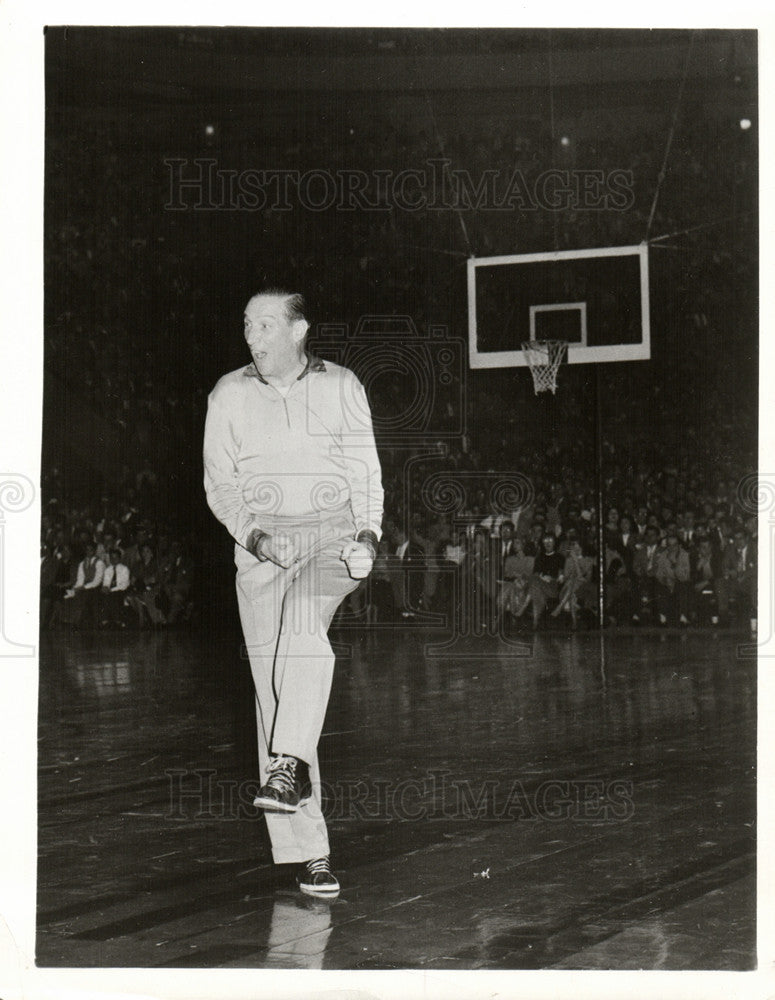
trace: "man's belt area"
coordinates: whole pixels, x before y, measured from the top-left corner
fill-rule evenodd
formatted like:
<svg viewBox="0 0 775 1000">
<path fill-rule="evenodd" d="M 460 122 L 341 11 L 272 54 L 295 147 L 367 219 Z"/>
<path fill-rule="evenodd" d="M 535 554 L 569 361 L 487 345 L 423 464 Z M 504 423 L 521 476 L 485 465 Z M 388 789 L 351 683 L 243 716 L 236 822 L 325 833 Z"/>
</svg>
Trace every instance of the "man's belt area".
<svg viewBox="0 0 775 1000">
<path fill-rule="evenodd" d="M 337 506 L 303 515 L 280 515 L 274 514 L 262 516 L 263 527 L 252 529 L 245 546 L 259 561 L 266 561 L 267 557 L 261 552 L 263 540 L 278 531 L 286 532 L 311 528 L 350 513 L 351 510 L 349 500 Z M 369 547 L 376 556 L 378 541 L 376 534 L 367 528 L 358 533 L 356 541 Z"/>
</svg>

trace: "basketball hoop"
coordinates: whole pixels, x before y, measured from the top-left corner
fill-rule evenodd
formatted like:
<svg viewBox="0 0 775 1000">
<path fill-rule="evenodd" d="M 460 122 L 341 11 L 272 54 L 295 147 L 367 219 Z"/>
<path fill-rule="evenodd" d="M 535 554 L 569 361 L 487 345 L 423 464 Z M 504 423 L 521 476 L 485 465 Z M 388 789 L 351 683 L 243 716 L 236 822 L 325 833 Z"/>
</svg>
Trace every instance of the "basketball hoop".
<svg viewBox="0 0 775 1000">
<path fill-rule="evenodd" d="M 558 368 L 567 355 L 568 342 L 561 340 L 546 340 L 542 341 L 528 341 L 522 342 L 522 351 L 532 374 L 535 394 L 544 391 L 549 390 L 554 394 L 556 390 Z"/>
</svg>

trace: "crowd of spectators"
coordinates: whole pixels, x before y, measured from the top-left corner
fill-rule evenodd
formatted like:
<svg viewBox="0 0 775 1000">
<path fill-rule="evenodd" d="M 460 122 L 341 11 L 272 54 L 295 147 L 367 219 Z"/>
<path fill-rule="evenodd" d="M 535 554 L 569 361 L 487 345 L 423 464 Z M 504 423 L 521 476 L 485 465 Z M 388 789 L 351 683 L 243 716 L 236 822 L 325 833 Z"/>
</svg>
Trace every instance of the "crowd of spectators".
<svg viewBox="0 0 775 1000">
<path fill-rule="evenodd" d="M 460 503 L 453 514 L 417 508 L 398 524 L 389 518 L 372 578 L 351 599 L 351 611 L 370 620 L 424 619 L 430 623 L 439 612 L 445 621 L 463 615 L 459 624 L 469 631 L 548 626 L 559 617 L 561 627 L 595 625 L 599 620 L 598 512 L 595 495 L 560 465 L 558 474 L 535 480 L 536 491 L 513 509 L 491 502 L 497 492 L 498 474 L 482 471 L 478 488 L 458 491 Z M 606 625 L 623 625 L 748 627 L 756 618 L 757 521 L 745 480 L 722 479 L 711 485 L 691 477 L 683 478 L 669 465 L 653 473 L 644 466 L 617 480 L 607 480 L 603 532 L 604 612 Z M 448 468 L 448 485 L 468 481 Z"/>
<path fill-rule="evenodd" d="M 156 625 L 196 620 L 197 573 L 207 576 L 218 547 L 201 492 L 200 450 L 207 391 L 221 373 L 247 359 L 238 334 L 241 308 L 228 272 L 243 254 L 257 277 L 270 257 L 284 260 L 283 278 L 304 290 L 317 308 L 315 319 L 355 328 L 364 315 L 410 315 L 419 331 L 434 323 L 460 344 L 466 337 L 465 256 L 473 249 L 478 255 L 638 243 L 644 236 L 666 138 L 649 129 L 576 140 L 564 153 L 554 137 L 510 122 L 440 135 L 426 123 L 399 127 L 377 119 L 332 139 L 311 129 L 302 143 L 277 141 L 216 151 L 228 166 L 399 172 L 441 155 L 476 180 L 485 169 L 534 177 L 550 167 L 632 171 L 634 203 L 625 211 L 587 211 L 575 204 L 555 211 L 452 210 L 319 212 L 305 210 L 199 214 L 164 212 L 169 182 L 162 152 L 121 141 L 112 125 L 86 117 L 50 131 L 47 174 L 46 305 L 42 591 L 44 625 Z M 726 621 L 732 612 L 751 617 L 755 524 L 738 499 L 738 484 L 756 469 L 756 389 L 755 237 L 752 233 L 756 156 L 743 135 L 723 136 L 721 123 L 696 114 L 677 135 L 650 232 L 682 234 L 652 250 L 652 360 L 600 373 L 604 398 L 602 455 L 596 455 L 593 386 L 588 366 L 562 369 L 557 398 L 534 398 L 525 372 L 455 372 L 442 410 L 432 413 L 425 439 L 413 449 L 382 439 L 380 419 L 405 410 L 416 385 L 411 379 L 369 379 L 386 486 L 386 536 L 371 581 L 353 600 L 368 617 L 428 614 L 469 594 L 478 619 L 582 622 L 597 610 L 597 463 L 603 469 L 607 614 L 612 621 Z M 531 484 L 529 499 L 508 509 L 491 501 L 492 482 L 515 472 Z M 462 484 L 455 510 L 434 509 L 424 484 L 441 470 Z M 442 434 L 446 422 L 464 426 L 457 438 Z M 733 554 L 744 550 L 742 579 Z M 213 150 L 188 149 L 187 156 L 213 155 Z"/>
<path fill-rule="evenodd" d="M 53 467 L 43 479 L 44 510 L 41 518 L 40 616 L 41 628 L 116 628 L 184 625 L 192 621 L 198 598 L 196 572 L 202 554 L 195 538 L 171 518 L 156 521 L 142 512 L 157 505 L 146 502 L 154 496 L 154 483 L 141 472 L 132 478 L 127 468 L 124 473 L 134 484 L 126 487 L 124 501 L 109 495 L 82 504 L 62 502 L 68 491 L 58 468 Z"/>
</svg>

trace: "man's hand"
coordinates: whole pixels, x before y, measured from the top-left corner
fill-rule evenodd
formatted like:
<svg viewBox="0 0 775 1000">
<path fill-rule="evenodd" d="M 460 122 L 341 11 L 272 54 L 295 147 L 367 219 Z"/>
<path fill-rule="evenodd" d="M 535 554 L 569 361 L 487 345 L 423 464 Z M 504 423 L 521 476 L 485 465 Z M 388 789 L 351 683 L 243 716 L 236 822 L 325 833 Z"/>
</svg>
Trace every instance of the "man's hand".
<svg viewBox="0 0 775 1000">
<path fill-rule="evenodd" d="M 358 580 L 366 578 L 372 569 L 375 554 L 372 546 L 352 540 L 344 545 L 340 557 L 345 563 L 352 579 Z"/>
<path fill-rule="evenodd" d="M 298 561 L 300 556 L 300 549 L 297 537 L 280 532 L 272 535 L 265 535 L 259 539 L 254 555 L 260 558 L 268 560 L 284 568 L 288 568 Z"/>
</svg>

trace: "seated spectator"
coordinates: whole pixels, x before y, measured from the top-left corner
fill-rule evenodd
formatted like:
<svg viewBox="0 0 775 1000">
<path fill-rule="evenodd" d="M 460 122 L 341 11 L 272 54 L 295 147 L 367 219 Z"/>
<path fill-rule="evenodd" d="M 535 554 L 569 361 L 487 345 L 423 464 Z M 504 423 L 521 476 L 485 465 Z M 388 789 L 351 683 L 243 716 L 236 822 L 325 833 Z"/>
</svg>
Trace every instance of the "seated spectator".
<svg viewBox="0 0 775 1000">
<path fill-rule="evenodd" d="M 757 572 L 756 551 L 746 531 L 741 528 L 735 531 L 733 539 L 728 544 L 724 551 L 722 559 L 721 575 L 717 582 L 717 591 L 719 618 L 722 624 L 728 624 L 730 619 L 730 606 L 734 604 L 738 621 L 748 618 L 754 631 L 756 619 Z"/>
<path fill-rule="evenodd" d="M 680 544 L 677 534 L 672 532 L 666 536 L 665 545 L 658 550 L 656 557 L 657 610 L 661 624 L 674 623 L 677 618 L 681 625 L 688 625 L 690 564 L 688 553 Z"/>
<path fill-rule="evenodd" d="M 115 537 L 113 533 L 108 531 L 98 537 L 96 547 L 96 555 L 104 564 L 107 568 L 109 562 L 110 551 L 115 547 Z"/>
<path fill-rule="evenodd" d="M 468 536 L 466 530 L 460 530 L 455 535 L 444 540 L 440 546 L 440 554 L 441 558 L 439 579 L 434 604 L 434 608 L 445 613 L 448 617 L 448 624 L 457 628 L 462 628 L 463 593 L 466 583 L 468 551 Z"/>
<path fill-rule="evenodd" d="M 133 578 L 142 563 L 142 552 L 143 548 L 148 542 L 147 533 L 144 528 L 140 527 L 136 531 L 133 537 L 129 534 L 126 544 L 122 544 L 124 562 L 128 567 Z"/>
<path fill-rule="evenodd" d="M 367 619 L 370 623 L 376 621 L 392 621 L 395 613 L 394 594 L 390 565 L 390 545 L 387 536 L 383 535 L 379 543 L 377 553 L 371 573 L 367 579 L 368 588 L 367 605 Z"/>
<path fill-rule="evenodd" d="M 533 571 L 535 558 L 525 554 L 523 541 L 519 536 L 509 541 L 510 552 L 504 560 L 498 598 L 498 616 L 501 620 L 504 614 L 516 616 L 519 609 L 528 596 L 528 583 Z"/>
<path fill-rule="evenodd" d="M 655 513 L 650 513 L 647 518 L 647 529 L 652 526 L 657 532 L 658 540 L 660 543 L 663 539 L 662 525 L 659 516 Z"/>
<path fill-rule="evenodd" d="M 467 583 L 467 591 L 464 602 L 470 613 L 473 631 L 491 626 L 496 617 L 495 604 L 497 596 L 497 588 L 489 536 L 483 529 L 477 528 L 473 536 L 473 541 L 469 555 L 464 565 L 466 571 L 464 575 Z"/>
<path fill-rule="evenodd" d="M 83 560 L 78 564 L 76 580 L 72 589 L 66 592 L 65 597 L 74 601 L 70 609 L 69 620 L 76 627 L 93 627 L 96 623 L 99 610 L 99 598 L 105 567 L 104 563 L 96 555 L 96 548 L 93 542 L 87 542 L 86 547 L 86 553 Z"/>
<path fill-rule="evenodd" d="M 607 546 L 605 552 L 605 611 L 611 624 L 615 625 L 618 619 L 629 617 L 632 612 L 632 576 L 627 570 L 624 559 L 620 551 Z"/>
<path fill-rule="evenodd" d="M 545 532 L 543 520 L 534 520 L 530 528 L 528 536 L 524 544 L 524 551 L 526 555 L 536 557 L 542 549 L 542 542 Z"/>
<path fill-rule="evenodd" d="M 638 606 L 632 617 L 636 624 L 640 622 L 644 613 L 656 614 L 657 579 L 656 575 L 657 565 L 657 554 L 659 547 L 659 528 L 653 524 L 649 524 L 646 528 L 643 542 L 636 551 L 633 562 L 633 568 Z"/>
<path fill-rule="evenodd" d="M 421 606 L 425 611 L 434 608 L 437 589 L 439 585 L 443 553 L 443 546 L 449 531 L 449 526 L 445 519 L 438 518 L 430 526 L 427 539 L 422 539 L 425 555 L 425 571 L 423 577 L 423 588 L 421 598 Z"/>
<path fill-rule="evenodd" d="M 697 624 L 718 623 L 717 585 L 720 574 L 719 559 L 712 546 L 709 538 L 701 538 L 698 543 L 696 551 L 691 558 L 692 609 L 694 618 Z"/>
<path fill-rule="evenodd" d="M 140 550 L 140 560 L 131 572 L 131 590 L 127 600 L 138 616 L 139 627 L 144 627 L 147 617 L 153 625 L 166 624 L 166 618 L 161 607 L 161 599 L 162 591 L 159 571 L 153 550 L 149 544 L 143 544 Z"/>
<path fill-rule="evenodd" d="M 706 499 L 702 503 L 701 520 L 707 524 L 710 531 L 715 523 L 715 509 L 713 503 Z"/>
<path fill-rule="evenodd" d="M 40 610 L 40 627 L 43 629 L 47 627 L 53 611 L 55 601 L 59 595 L 56 583 L 59 567 L 59 563 L 54 554 L 48 546 L 44 544 L 41 548 L 40 579 L 40 593 L 41 597 Z"/>
<path fill-rule="evenodd" d="M 550 614 L 556 619 L 563 611 L 570 611 L 573 629 L 577 627 L 579 610 L 583 607 L 591 607 L 594 602 L 594 588 L 591 582 L 594 560 L 583 555 L 581 546 L 578 540 L 574 539 L 569 542 L 568 552 L 564 563 L 562 585 L 557 606 Z"/>
<path fill-rule="evenodd" d="M 621 529 L 619 521 L 619 512 L 617 508 L 613 507 L 608 510 L 606 525 L 604 525 L 604 540 L 606 544 L 615 545 L 619 538 L 621 533 Z"/>
<path fill-rule="evenodd" d="M 580 513 L 580 506 L 576 503 L 572 503 L 568 505 L 567 515 L 563 520 L 563 524 L 566 531 L 573 530 L 580 534 L 582 523 Z"/>
<path fill-rule="evenodd" d="M 672 507 L 667 504 L 663 504 L 660 513 L 660 520 L 664 530 L 665 537 L 669 531 L 677 532 L 677 525 Z"/>
<path fill-rule="evenodd" d="M 490 537 L 492 542 L 493 554 L 498 571 L 502 572 L 505 561 L 507 557 L 513 554 L 514 550 L 514 540 L 515 532 L 514 523 L 510 520 L 504 519 L 500 524 L 497 533 L 493 533 Z"/>
<path fill-rule="evenodd" d="M 120 550 L 116 548 L 112 548 L 109 553 L 109 563 L 104 572 L 101 591 L 101 624 L 105 627 L 112 625 L 120 627 L 126 627 L 125 609 L 125 600 L 128 594 L 130 583 L 130 571 L 123 561 Z"/>
<path fill-rule="evenodd" d="M 636 536 L 636 540 L 645 541 L 645 534 L 648 524 L 649 513 L 647 507 L 643 505 L 639 505 L 634 516 L 634 529 Z"/>
<path fill-rule="evenodd" d="M 621 556 L 626 573 L 631 579 L 633 572 L 633 566 L 634 558 L 637 546 L 637 537 L 633 530 L 631 521 L 628 516 L 622 516 L 619 523 L 620 530 L 617 536 L 612 541 L 612 546 Z"/>
<path fill-rule="evenodd" d="M 712 518 L 709 527 L 709 533 L 711 541 L 716 551 L 723 557 L 725 553 L 733 541 L 733 530 L 728 520 L 725 515 L 721 514 L 718 518 Z"/>
<path fill-rule="evenodd" d="M 184 552 L 181 543 L 177 541 L 173 541 L 163 562 L 161 576 L 163 593 L 166 597 L 167 608 L 166 612 L 168 624 L 172 625 L 183 619 L 187 619 L 191 614 L 190 600 L 193 581 L 192 562 Z"/>
<path fill-rule="evenodd" d="M 72 606 L 71 602 L 64 603 L 65 595 L 74 588 L 77 565 L 73 561 L 70 548 L 66 543 L 57 545 L 53 553 L 57 566 L 53 582 L 49 594 L 51 601 L 50 612 L 47 619 L 41 614 L 41 626 L 50 628 L 69 622 L 69 610 Z"/>
<path fill-rule="evenodd" d="M 535 558 L 533 572 L 529 580 L 528 597 L 518 611 L 518 616 L 525 612 L 527 605 L 532 604 L 533 627 L 537 628 L 548 602 L 558 596 L 563 567 L 563 558 L 555 549 L 556 541 L 554 535 L 548 533 L 543 536 L 541 550 Z"/>
<path fill-rule="evenodd" d="M 679 538 L 683 546 L 691 553 L 697 546 L 695 517 L 693 509 L 685 509 L 679 516 Z"/>
<path fill-rule="evenodd" d="M 397 530 L 393 564 L 395 568 L 391 565 L 394 590 L 394 603 L 396 608 L 400 608 L 402 617 L 415 617 L 420 608 L 424 582 L 423 576 L 426 565 L 424 548 L 414 529 L 408 534 L 402 529 Z"/>
</svg>

